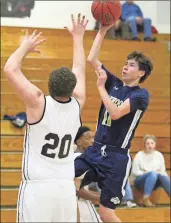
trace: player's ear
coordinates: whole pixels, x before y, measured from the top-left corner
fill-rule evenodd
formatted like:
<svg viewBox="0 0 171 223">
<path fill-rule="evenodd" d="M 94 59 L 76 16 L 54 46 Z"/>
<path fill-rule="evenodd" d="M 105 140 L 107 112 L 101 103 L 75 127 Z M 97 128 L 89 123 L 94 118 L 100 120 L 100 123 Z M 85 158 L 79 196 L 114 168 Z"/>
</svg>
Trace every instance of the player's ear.
<svg viewBox="0 0 171 223">
<path fill-rule="evenodd" d="M 140 78 L 145 75 L 145 71 L 139 70 L 138 78 L 139 77 Z"/>
<path fill-rule="evenodd" d="M 77 145 L 80 146 L 81 144 L 81 140 L 79 138 L 77 141 Z"/>
</svg>

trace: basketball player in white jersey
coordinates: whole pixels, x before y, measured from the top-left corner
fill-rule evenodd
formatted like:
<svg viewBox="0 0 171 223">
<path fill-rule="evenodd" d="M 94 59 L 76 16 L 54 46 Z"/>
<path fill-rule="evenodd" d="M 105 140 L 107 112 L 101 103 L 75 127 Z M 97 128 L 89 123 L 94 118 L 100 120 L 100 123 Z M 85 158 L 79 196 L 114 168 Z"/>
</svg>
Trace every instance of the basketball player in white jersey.
<svg viewBox="0 0 171 223">
<path fill-rule="evenodd" d="M 25 137 L 22 170 L 22 180 L 19 191 L 17 209 L 17 222 L 76 222 L 77 216 L 77 207 L 74 180 L 74 163 L 72 146 L 80 124 L 80 112 L 85 102 L 85 55 L 83 45 L 83 38 L 88 21 L 85 21 L 85 17 L 79 14 L 76 22 L 72 14 L 72 29 L 67 29 L 72 36 L 73 42 L 73 66 L 71 71 L 67 68 L 60 68 L 50 73 L 48 85 L 49 91 L 49 96 L 44 96 L 44 93 L 30 82 L 24 75 L 21 70 L 21 65 L 24 58 L 29 52 L 40 52 L 36 47 L 46 40 L 40 38 L 42 33 L 33 32 L 30 37 L 26 32 L 26 37 L 19 47 L 9 58 L 5 66 L 4 71 L 8 81 L 25 105 L 27 117 L 27 123 Z"/>
</svg>

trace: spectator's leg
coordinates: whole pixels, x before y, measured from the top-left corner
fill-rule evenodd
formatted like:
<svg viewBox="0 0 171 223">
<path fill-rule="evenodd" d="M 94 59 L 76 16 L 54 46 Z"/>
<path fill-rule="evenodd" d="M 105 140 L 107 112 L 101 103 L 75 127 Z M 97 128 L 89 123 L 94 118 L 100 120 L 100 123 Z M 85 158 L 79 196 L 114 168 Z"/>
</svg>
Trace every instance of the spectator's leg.
<svg viewBox="0 0 171 223">
<path fill-rule="evenodd" d="M 108 30 L 107 29 L 106 38 L 111 39 L 116 39 L 116 36 L 115 29 L 116 28 L 112 27 Z"/>
<path fill-rule="evenodd" d="M 144 188 L 144 197 L 149 197 L 153 190 L 156 184 L 158 178 L 158 174 L 155 172 L 150 172 L 149 171 L 148 176 L 145 181 Z"/>
<path fill-rule="evenodd" d="M 137 206 L 136 203 L 133 202 L 133 196 L 131 187 L 129 181 L 128 181 L 126 185 L 125 192 L 125 196 L 123 198 L 123 202 L 128 206 L 126 207 L 133 208 Z"/>
<path fill-rule="evenodd" d="M 171 182 L 168 176 L 163 175 L 159 174 L 158 178 L 161 184 L 168 195 L 169 196 L 171 196 Z"/>
<path fill-rule="evenodd" d="M 151 19 L 147 18 L 144 18 L 143 20 L 144 34 L 144 40 L 147 41 L 157 41 L 155 40 L 157 39 L 152 37 L 151 22 Z"/>
<path fill-rule="evenodd" d="M 131 39 L 131 37 L 128 23 L 122 22 L 121 21 L 120 28 L 121 26 L 121 31 L 122 39 L 127 40 Z"/>
<path fill-rule="evenodd" d="M 151 37 L 152 34 L 151 29 L 151 19 L 147 18 L 146 18 L 143 19 L 144 33 L 144 38 L 147 38 Z"/>
<path fill-rule="evenodd" d="M 125 192 L 125 196 L 123 198 L 124 201 L 130 201 L 128 200 L 132 201 L 133 200 L 133 196 L 131 187 L 129 181 L 128 181 L 126 185 Z"/>
<path fill-rule="evenodd" d="M 132 19 L 128 19 L 126 22 L 129 24 L 131 31 L 132 35 L 132 39 L 135 40 L 140 40 L 138 37 L 137 25 L 136 18 L 130 18 Z"/>
<path fill-rule="evenodd" d="M 152 204 L 149 199 L 150 195 L 152 192 L 156 184 L 158 178 L 158 174 L 155 172 L 149 172 L 139 177 L 135 180 L 135 186 L 137 189 L 141 189 L 143 186 L 144 194 L 144 198 L 143 196 L 144 201 L 145 202 L 143 202 L 145 206 L 152 206 Z"/>
</svg>

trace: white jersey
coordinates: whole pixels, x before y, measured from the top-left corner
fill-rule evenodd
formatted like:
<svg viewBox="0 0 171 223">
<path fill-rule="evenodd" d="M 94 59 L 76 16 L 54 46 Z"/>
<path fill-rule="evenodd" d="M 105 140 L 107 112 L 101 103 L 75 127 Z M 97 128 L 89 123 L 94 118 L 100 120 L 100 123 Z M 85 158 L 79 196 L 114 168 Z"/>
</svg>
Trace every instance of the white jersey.
<svg viewBox="0 0 171 223">
<path fill-rule="evenodd" d="M 74 179 L 74 170 L 73 143 L 78 130 L 81 124 L 80 119 L 80 109 L 77 100 L 73 97 L 67 102 L 63 103 L 57 101 L 50 96 L 46 96 L 45 99 L 45 106 L 44 113 L 42 119 L 38 122 L 34 124 L 27 124 L 26 129 L 24 147 L 23 161 L 22 166 L 23 180 L 32 180 L 55 179 Z"/>
</svg>

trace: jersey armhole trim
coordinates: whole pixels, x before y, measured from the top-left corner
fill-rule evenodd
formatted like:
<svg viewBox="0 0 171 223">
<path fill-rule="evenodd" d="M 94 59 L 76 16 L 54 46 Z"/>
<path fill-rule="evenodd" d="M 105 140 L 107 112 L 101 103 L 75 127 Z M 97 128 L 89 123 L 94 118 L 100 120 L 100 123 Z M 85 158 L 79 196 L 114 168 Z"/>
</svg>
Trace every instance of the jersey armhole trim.
<svg viewBox="0 0 171 223">
<path fill-rule="evenodd" d="M 44 116 L 46 108 L 46 96 L 44 94 L 44 102 L 45 100 L 44 109 L 42 115 L 42 116 L 39 121 L 32 123 L 27 122 L 28 125 L 34 125 L 40 123 Z"/>
<path fill-rule="evenodd" d="M 80 125 L 82 126 L 81 113 L 80 105 L 78 101 L 75 97 L 73 97 L 76 101 L 78 103 L 79 109 L 80 121 Z"/>
</svg>

